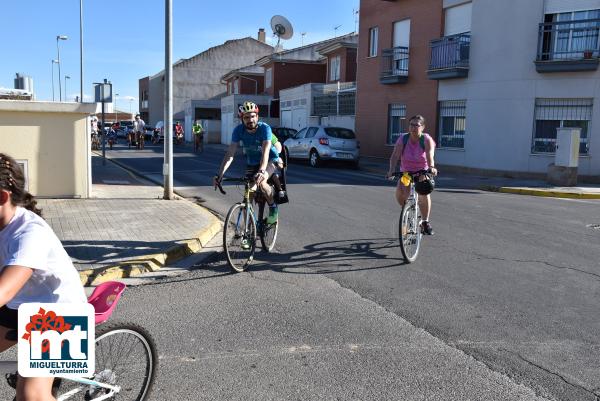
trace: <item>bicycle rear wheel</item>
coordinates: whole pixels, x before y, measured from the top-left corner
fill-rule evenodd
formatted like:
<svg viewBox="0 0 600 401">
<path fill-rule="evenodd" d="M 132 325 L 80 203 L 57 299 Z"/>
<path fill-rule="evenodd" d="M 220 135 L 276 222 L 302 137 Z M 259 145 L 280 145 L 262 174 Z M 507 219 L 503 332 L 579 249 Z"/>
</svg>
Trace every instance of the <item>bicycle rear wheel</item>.
<svg viewBox="0 0 600 401">
<path fill-rule="evenodd" d="M 143 401 L 147 399 L 152 389 L 158 366 L 158 356 L 153 339 L 143 327 L 130 323 L 112 322 L 97 327 L 95 347 L 96 369 L 92 380 L 102 383 L 119 386 L 120 390 L 112 399 Z M 56 399 L 61 400 L 90 400 L 101 399 L 110 391 L 98 386 L 87 385 L 62 378 L 59 382 Z"/>
<path fill-rule="evenodd" d="M 419 251 L 422 236 L 420 228 L 420 211 L 414 199 L 408 199 L 402 209 L 400 217 L 399 232 L 399 238 L 401 251 L 403 256 L 407 263 L 414 262 L 417 258 Z"/>
<path fill-rule="evenodd" d="M 236 272 L 244 272 L 253 259 L 256 245 L 256 223 L 252 215 L 252 210 L 247 213 L 247 206 L 242 203 L 237 203 L 231 207 L 227 214 L 224 225 L 223 234 L 223 245 L 229 266 Z"/>
<path fill-rule="evenodd" d="M 269 252 L 273 250 L 276 241 L 278 230 L 278 220 L 272 224 L 267 224 L 267 216 L 265 216 L 265 212 L 268 208 L 266 206 L 264 201 L 259 207 L 260 240 L 264 251 Z"/>
</svg>

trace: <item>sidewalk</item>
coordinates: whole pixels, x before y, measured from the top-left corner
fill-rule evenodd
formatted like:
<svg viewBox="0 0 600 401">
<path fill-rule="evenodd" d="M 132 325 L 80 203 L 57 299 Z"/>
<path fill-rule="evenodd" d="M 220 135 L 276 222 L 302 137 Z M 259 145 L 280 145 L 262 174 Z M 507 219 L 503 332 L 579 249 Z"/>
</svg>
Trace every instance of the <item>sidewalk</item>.
<svg viewBox="0 0 600 401">
<path fill-rule="evenodd" d="M 202 207 L 183 199 L 168 201 L 162 199 L 163 188 L 137 177 L 108 160 L 103 167 L 101 157 L 92 155 L 93 190 L 91 199 L 44 199 L 38 200 L 45 218 L 60 239 L 78 271 L 84 285 L 95 285 L 108 280 L 133 276 L 157 269 L 198 251 L 221 229 L 221 223 L 215 216 Z"/>
<path fill-rule="evenodd" d="M 600 199 L 600 185 L 590 184 L 584 184 L 574 187 L 557 187 L 549 184 L 542 180 L 488 176 L 454 173 L 445 174 L 442 170 L 437 182 L 444 187 L 457 187 L 507 193 L 511 193 L 535 196 L 567 198 L 584 199 Z M 362 157 L 360 162 L 361 170 L 383 175 L 387 174 L 388 168 L 388 162 L 382 159 L 366 157 Z"/>
</svg>

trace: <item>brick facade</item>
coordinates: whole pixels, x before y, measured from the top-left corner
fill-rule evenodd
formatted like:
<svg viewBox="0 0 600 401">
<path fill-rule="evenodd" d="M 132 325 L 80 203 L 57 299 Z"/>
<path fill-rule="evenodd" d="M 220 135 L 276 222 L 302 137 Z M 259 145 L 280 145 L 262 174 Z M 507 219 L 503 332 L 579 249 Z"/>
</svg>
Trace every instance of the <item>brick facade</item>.
<svg viewBox="0 0 600 401">
<path fill-rule="evenodd" d="M 429 41 L 440 37 L 442 30 L 443 11 L 441 0 L 406 0 L 395 2 L 376 0 L 360 0 L 360 21 L 357 74 L 356 132 L 361 144 L 361 153 L 366 156 L 389 157 L 392 147 L 387 144 L 389 119 L 388 112 L 390 103 L 398 103 L 406 105 L 406 117 L 421 113 L 427 120 L 426 132 L 436 136 L 437 92 L 438 82 L 427 78 L 427 71 L 430 55 Z M 406 83 L 380 84 L 382 50 L 392 48 L 393 32 L 393 23 L 410 18 L 410 36 L 408 78 Z M 369 57 L 369 29 L 373 27 L 379 28 L 377 57 Z"/>
<path fill-rule="evenodd" d="M 279 90 L 297 86 L 308 83 L 325 83 L 327 68 L 326 63 L 278 62 L 271 62 L 265 66 L 265 72 L 268 68 L 272 68 L 272 84 L 270 88 L 266 88 L 265 92 L 275 98 L 279 98 Z"/>
</svg>

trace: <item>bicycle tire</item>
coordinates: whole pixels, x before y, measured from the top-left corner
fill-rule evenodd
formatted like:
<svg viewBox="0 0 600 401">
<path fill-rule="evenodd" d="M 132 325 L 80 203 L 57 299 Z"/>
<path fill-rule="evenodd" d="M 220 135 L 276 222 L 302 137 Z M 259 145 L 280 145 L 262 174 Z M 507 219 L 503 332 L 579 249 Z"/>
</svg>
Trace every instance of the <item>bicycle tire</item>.
<svg viewBox="0 0 600 401">
<path fill-rule="evenodd" d="M 419 252 L 422 235 L 420 227 L 419 209 L 414 199 L 410 199 L 405 202 L 400 215 L 399 228 L 399 239 L 401 251 L 404 258 L 407 263 L 411 263 L 416 260 Z"/>
<path fill-rule="evenodd" d="M 94 374 L 94 380 L 119 386 L 122 390 L 113 398 L 121 400 L 144 401 L 149 397 L 153 387 L 158 367 L 158 355 L 154 341 L 146 329 L 136 324 L 121 322 L 110 322 L 97 327 L 96 334 L 96 370 Z M 106 389 L 86 385 L 66 379 L 60 379 L 57 390 L 56 399 L 69 392 L 76 392 L 67 399 L 70 400 L 82 400 L 91 401 L 107 393 Z M 140 371 L 134 368 L 139 366 L 144 368 Z M 136 353 L 139 348 L 143 355 Z M 139 382 L 139 386 L 135 383 Z"/>
<path fill-rule="evenodd" d="M 259 208 L 259 215 L 260 229 L 259 231 L 260 235 L 260 239 L 263 250 L 267 252 L 271 252 L 274 248 L 277 237 L 278 230 L 279 224 L 278 220 L 273 224 L 268 224 L 267 219 L 264 215 L 264 213 L 266 206 L 263 201 Z"/>
<path fill-rule="evenodd" d="M 223 234 L 223 245 L 229 266 L 235 272 L 244 272 L 253 259 L 256 246 L 256 234 L 257 232 L 256 223 L 251 214 L 246 228 L 239 229 L 246 226 L 245 222 L 246 216 L 246 205 L 240 202 L 233 205 L 228 212 L 224 223 Z M 243 240 L 248 248 L 247 250 L 243 246 Z"/>
</svg>

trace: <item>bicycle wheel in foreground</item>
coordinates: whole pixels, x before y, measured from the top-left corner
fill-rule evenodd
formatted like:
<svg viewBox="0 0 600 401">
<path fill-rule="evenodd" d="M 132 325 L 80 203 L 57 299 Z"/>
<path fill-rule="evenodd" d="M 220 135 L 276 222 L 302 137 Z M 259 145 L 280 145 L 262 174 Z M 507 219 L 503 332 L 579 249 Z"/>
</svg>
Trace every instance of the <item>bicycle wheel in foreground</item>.
<svg viewBox="0 0 600 401">
<path fill-rule="evenodd" d="M 147 399 L 151 391 L 155 378 L 158 365 L 158 356 L 153 339 L 143 327 L 134 324 L 114 322 L 98 326 L 96 333 L 95 364 L 96 370 L 92 380 L 121 387 L 113 399 L 137 401 L 142 401 Z M 79 383 L 61 378 L 57 400 L 95 400 L 104 399 L 109 390 L 103 388 Z"/>
<path fill-rule="evenodd" d="M 277 236 L 278 230 L 278 220 L 272 224 L 268 224 L 266 215 L 268 211 L 268 207 L 263 203 L 260 207 L 259 213 L 260 231 L 260 238 L 263 250 L 267 252 L 271 252 L 274 248 Z"/>
<path fill-rule="evenodd" d="M 256 224 L 254 219 L 251 214 L 253 212 L 247 213 L 246 206 L 242 203 L 237 203 L 230 208 L 225 220 L 223 232 L 223 245 L 228 263 L 235 272 L 241 272 L 245 270 L 253 259 L 256 245 Z"/>
<path fill-rule="evenodd" d="M 420 223 L 419 210 L 414 200 L 408 199 L 402 209 L 400 217 L 399 232 L 400 246 L 402 254 L 408 264 L 409 263 L 414 262 L 418 255 L 422 236 L 420 228 Z"/>
</svg>

